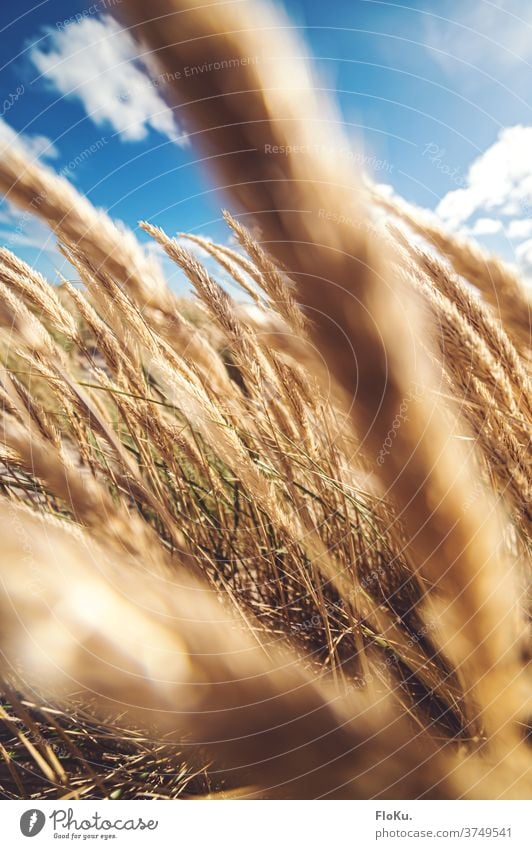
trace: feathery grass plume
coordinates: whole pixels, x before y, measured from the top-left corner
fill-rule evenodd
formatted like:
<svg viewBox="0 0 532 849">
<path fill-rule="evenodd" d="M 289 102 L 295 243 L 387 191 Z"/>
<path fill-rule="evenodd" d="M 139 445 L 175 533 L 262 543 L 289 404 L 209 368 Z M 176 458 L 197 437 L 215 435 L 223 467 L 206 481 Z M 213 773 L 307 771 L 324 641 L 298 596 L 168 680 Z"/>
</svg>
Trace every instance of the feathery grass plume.
<svg viewBox="0 0 532 849">
<path fill-rule="evenodd" d="M 426 299 L 430 308 L 428 318 L 435 328 L 435 335 L 440 346 L 443 366 L 454 382 L 456 400 L 462 415 L 471 424 L 471 428 L 490 465 L 493 475 L 499 482 L 501 492 L 510 496 L 512 504 L 520 518 L 519 525 L 526 537 L 530 532 L 532 481 L 528 460 L 530 445 L 529 422 L 520 414 L 508 381 L 504 379 L 499 360 L 493 357 L 481 338 L 474 331 L 450 300 L 430 290 L 425 290 Z"/>
<path fill-rule="evenodd" d="M 383 196 L 379 191 L 373 191 L 373 197 L 377 203 L 404 222 L 417 234 L 436 247 L 451 264 L 457 274 L 463 277 L 475 286 L 494 310 L 495 314 L 518 349 L 525 357 L 529 357 L 532 338 L 531 333 L 532 305 L 530 297 L 521 281 L 507 264 L 482 250 L 475 242 L 452 235 L 432 220 L 417 211 L 403 200 Z"/>
<path fill-rule="evenodd" d="M 219 323 L 238 356 L 238 364 L 246 380 L 246 388 L 259 397 L 269 384 L 275 383 L 275 379 L 271 366 L 260 347 L 256 334 L 252 333 L 242 320 L 238 317 L 235 304 L 228 294 L 212 279 L 203 266 L 175 240 L 170 240 L 161 230 L 143 222 L 140 226 L 153 237 L 165 250 L 168 256 L 182 268 L 197 292 L 198 296 L 215 321 Z M 270 399 L 272 407 L 279 406 L 274 392 Z M 283 420 L 282 425 L 290 432 L 290 421 Z M 273 391 L 279 387 L 273 386 Z"/>
<path fill-rule="evenodd" d="M 162 309 L 169 306 L 170 294 L 160 271 L 153 260 L 146 257 L 132 233 L 118 228 L 104 212 L 94 209 L 86 197 L 81 196 L 69 182 L 38 162 L 30 160 L 20 149 L 2 147 L 0 159 L 0 187 L 8 199 L 46 221 L 55 232 L 84 248 L 94 261 L 113 271 L 121 282 L 129 287 L 142 306 L 153 304 Z"/>
<path fill-rule="evenodd" d="M 61 303 L 54 288 L 46 281 L 44 277 L 5 248 L 0 248 L 0 279 L 15 290 L 25 301 L 27 305 L 37 310 L 39 314 L 46 318 L 58 331 L 69 337 L 75 336 L 76 330 L 75 322 Z"/>
<path fill-rule="evenodd" d="M 188 747 L 201 745 L 227 773 L 227 787 L 252 787 L 262 796 L 394 797 L 400 792 L 423 797 L 456 795 L 460 789 L 460 771 L 447 779 L 448 759 L 437 754 L 423 733 L 413 740 L 403 721 L 393 714 L 383 695 L 377 704 L 360 697 L 329 700 L 328 684 L 304 673 L 297 657 L 270 647 L 257 646 L 215 597 L 174 564 L 169 574 L 163 562 L 148 575 L 132 558 L 119 560 L 81 532 L 15 508 L 1 508 L 0 527 L 5 530 L 15 522 L 18 534 L 7 534 L 10 569 L 2 569 L 1 641 L 13 673 L 19 667 L 32 671 L 34 684 L 54 697 L 75 687 L 93 695 L 102 707 L 123 710 L 150 732 L 154 726 L 170 740 L 178 735 L 189 737 Z"/>
<path fill-rule="evenodd" d="M 421 324 L 412 293 L 394 279 L 392 290 L 386 258 L 363 223 L 364 213 L 359 205 L 360 228 L 351 227 L 353 199 L 363 194 L 357 174 L 339 164 L 335 153 L 346 147 L 333 110 L 314 89 L 302 46 L 291 38 L 280 17 L 263 2 L 234 6 L 219 1 L 206 7 L 197 2 L 158 0 L 151 5 L 148 20 L 140 0 L 126 0 L 119 12 L 165 71 L 197 64 L 207 48 L 213 64 L 230 55 L 254 55 L 259 61 L 217 73 L 199 74 L 183 82 L 172 75 L 168 93 L 187 129 L 213 160 L 221 186 L 226 186 L 234 202 L 258 222 L 270 254 L 295 283 L 297 299 L 310 319 L 313 337 L 352 408 L 366 456 L 376 458 L 399 411 L 417 384 L 426 396 L 437 380 L 412 336 L 421 334 Z M 408 550 L 420 573 L 442 593 L 439 640 L 456 664 L 468 696 L 470 721 L 480 720 L 503 765 L 510 753 L 521 777 L 524 753 L 515 719 L 523 704 L 515 682 L 520 676 L 519 632 L 515 627 L 516 593 L 511 567 L 502 550 L 501 520 L 494 504 L 482 495 L 466 510 L 475 477 L 470 459 L 449 431 L 447 419 L 424 398 L 410 401 L 408 421 L 397 430 L 393 450 L 380 467 L 373 461 L 388 496 L 395 502 L 408 530 Z M 270 61 L 264 34 L 275 32 L 275 61 Z M 322 209 L 349 213 L 332 222 Z"/>
<path fill-rule="evenodd" d="M 187 239 L 198 246 L 213 257 L 225 271 L 229 274 L 233 281 L 257 303 L 260 303 L 260 298 L 256 291 L 252 288 L 242 273 L 238 264 L 230 254 L 224 251 L 224 246 L 221 246 L 203 237 L 191 234 L 179 233 L 178 236 L 183 239 Z"/>
<path fill-rule="evenodd" d="M 27 307 L 16 292 L 11 289 L 0 280 L 0 326 L 4 326 L 9 333 L 11 344 L 24 346 L 40 355 L 56 357 L 59 363 L 63 360 L 62 353 L 52 336 L 41 320 L 32 312 Z"/>
<path fill-rule="evenodd" d="M 453 381 L 456 398 L 465 419 L 469 422 L 488 463 L 497 458 L 491 465 L 494 477 L 499 480 L 501 491 L 509 496 L 517 512 L 519 527 L 526 538 L 530 532 L 530 512 L 531 480 L 528 458 L 530 443 L 530 397 L 528 376 L 523 362 L 504 333 L 459 281 L 451 278 L 437 259 L 410 247 L 402 235 L 395 229 L 394 234 L 408 255 L 399 252 L 395 265 L 398 275 L 406 275 L 412 285 L 420 290 L 427 308 L 429 326 L 434 328 L 435 343 L 440 347 L 443 368 Z M 409 258 L 417 261 L 413 268 Z"/>
<path fill-rule="evenodd" d="M 279 513 L 278 512 L 276 505 L 275 506 L 273 502 L 270 502 L 273 507 L 273 514 L 274 516 Z M 253 474 L 253 478 L 257 483 L 258 479 L 255 473 Z M 80 270 L 83 277 L 83 270 L 80 265 Z M 92 319 L 92 323 L 94 327 L 94 323 L 95 325 L 94 319 Z M 111 366 L 113 365 L 112 360 L 108 361 L 110 362 Z M 255 495 L 257 492 L 256 487 L 256 483 L 255 486 Z M 88 318 L 87 314 L 86 313 L 86 318 Z M 80 308 L 81 310 L 81 306 L 80 304 Z M 154 437 L 152 436 L 152 438 L 156 438 Z M 253 467 L 249 467 L 250 469 Z M 249 481 L 249 477 L 248 475 L 248 479 Z M 190 386 L 189 389 L 190 391 Z"/>
<path fill-rule="evenodd" d="M 525 447 L 530 437 L 529 425 L 525 414 L 520 408 L 519 402 L 521 398 L 526 407 L 530 399 L 523 392 L 517 397 L 512 381 L 499 356 L 492 352 L 491 347 L 478 332 L 466 313 L 459 309 L 454 300 L 431 285 L 431 280 L 419 274 L 408 261 L 404 261 L 398 268 L 396 273 L 409 275 L 413 286 L 420 289 L 423 295 L 423 304 L 428 303 L 433 313 L 433 326 L 438 330 L 444 321 L 449 333 L 454 334 L 454 347 L 450 360 L 456 369 L 461 367 L 474 373 L 475 377 L 482 382 L 495 399 L 501 412 L 508 413 L 511 418 L 511 424 Z M 524 378 L 526 373 L 523 367 L 522 372 Z"/>
<path fill-rule="evenodd" d="M 11 404 L 8 404 L 8 413 L 15 414 L 20 419 L 24 419 L 25 414 L 29 415 L 29 420 L 36 426 L 44 439 L 50 441 L 56 450 L 60 450 L 61 444 L 60 436 L 55 423 L 51 420 L 42 406 L 37 403 L 35 399 L 21 381 L 17 379 L 16 374 L 9 374 L 4 367 L 0 367 L 6 393 L 10 398 Z"/>
<path fill-rule="evenodd" d="M 145 461 L 143 464 L 146 469 L 151 465 L 136 435 L 131 423 L 133 418 L 137 418 L 137 411 L 133 409 L 130 404 L 126 411 L 126 399 L 121 397 L 120 389 L 117 396 L 116 391 L 105 378 L 105 375 L 99 374 L 99 378 L 102 388 L 108 388 L 116 403 L 125 421 L 135 443 L 139 451 L 139 456 L 144 457 Z M 67 285 L 66 290 L 72 297 L 82 315 L 88 323 L 93 329 L 98 331 L 97 337 L 104 353 L 105 353 L 108 347 L 110 338 L 112 338 L 110 329 L 98 323 L 94 312 L 89 313 L 81 295 Z M 38 374 L 49 381 L 54 394 L 57 387 L 57 396 L 65 405 L 64 392 L 64 384 L 65 376 L 57 373 L 52 363 L 46 366 L 40 361 L 34 360 L 30 357 L 26 357 L 33 374 Z M 104 420 L 99 413 L 98 415 L 92 415 L 92 425 L 98 434 L 112 446 L 116 453 L 116 457 L 123 459 L 122 453 L 119 447 L 117 448 L 116 442 L 104 424 Z M 110 353 L 105 355 L 111 369 L 119 372 L 120 368 L 120 364 L 123 360 L 123 356 L 116 345 L 110 347 Z M 72 394 L 72 386 L 67 381 L 67 386 L 71 394 L 72 403 L 76 404 L 82 417 L 86 418 L 86 414 L 90 407 L 78 397 L 77 391 Z M 154 444 L 161 446 L 159 426 L 156 423 L 156 429 L 151 431 L 151 438 Z M 136 482 L 135 486 L 136 492 L 135 498 L 144 499 L 149 505 L 149 498 L 146 497 L 146 492 L 141 489 Z M 410 648 L 404 655 L 404 660 L 412 662 L 415 652 Z M 119 480 L 121 476 L 115 469 L 111 474 L 110 481 L 116 484 Z M 29 440 L 26 444 L 26 469 L 30 468 L 29 460 L 30 456 L 29 447 Z M 131 491 L 133 485 L 131 478 L 125 481 L 125 487 L 124 491 Z M 162 456 L 165 456 L 165 461 L 171 464 L 171 459 L 167 453 L 160 447 Z M 82 453 L 80 445 L 80 451 L 84 456 L 91 454 L 84 445 Z M 315 590 L 312 584 L 307 584 L 308 589 L 311 594 L 315 594 Z M 93 468 L 96 465 L 95 460 L 89 457 L 89 462 Z M 86 260 L 82 262 L 77 258 L 82 269 L 86 266 Z M 316 603 L 319 609 L 323 602 L 316 597 Z M 162 494 L 155 480 L 155 487 L 159 496 Z M 418 656 L 417 665 L 424 662 L 422 656 Z M 432 676 L 432 688 L 439 686 Z M 75 437 L 81 442 L 78 431 L 74 430 Z M 396 647 L 400 645 L 400 640 L 394 639 L 393 641 Z M 68 414 L 71 421 L 73 420 L 72 410 L 68 410 Z M 36 464 L 30 467 L 35 475 L 36 470 Z M 329 615 L 325 610 L 325 621 L 328 622 Z M 108 282 L 103 281 L 104 291 L 107 291 L 106 286 Z M 112 287 L 109 291 L 110 297 L 114 296 Z M 127 373 L 131 376 L 131 366 L 127 368 Z M 143 401 L 142 397 L 137 394 L 137 401 Z M 38 456 L 38 452 L 34 450 L 33 457 Z M 389 601 L 385 596 L 383 599 L 387 605 Z M 273 516 L 277 515 L 275 506 Z M 409 610 L 405 610 L 405 615 L 408 615 Z M 150 476 L 153 483 L 153 477 L 150 471 Z M 49 473 L 46 479 L 50 482 Z M 369 566 L 368 570 L 371 574 L 371 569 Z M 90 418 L 86 420 L 90 424 Z M 344 646 L 348 642 L 344 640 Z M 282 466 L 283 471 L 287 470 Z M 395 603 L 399 603 L 397 598 Z M 331 538 L 334 539 L 334 533 Z M 125 307 L 127 311 L 127 303 Z M 141 420 L 143 416 L 141 413 Z M 168 513 L 167 518 L 168 523 Z"/>
<path fill-rule="evenodd" d="M 209 276 L 206 271 L 174 240 L 168 239 L 163 232 L 144 223 L 144 228 L 159 241 L 171 258 L 181 265 L 214 317 L 218 319 L 232 341 L 250 393 L 260 392 L 271 374 L 271 364 L 265 361 L 260 348 L 247 328 L 239 322 L 230 299 Z M 325 599 L 320 598 L 320 571 L 332 585 L 337 587 L 344 599 L 349 597 L 351 588 L 341 574 L 342 565 L 335 550 L 338 543 L 324 536 L 321 522 L 317 522 L 296 488 L 289 485 L 288 490 L 295 514 L 299 517 L 295 526 L 299 536 L 293 538 L 319 566 L 317 571 L 314 566 L 315 583 L 309 585 L 307 577 L 303 576 L 311 593 L 315 596 L 317 609 L 322 607 Z M 292 443 L 278 448 L 278 456 L 269 461 L 278 466 L 282 476 L 289 481 L 294 472 L 286 457 L 287 452 L 292 452 L 298 436 L 281 406 L 275 397 L 270 400 L 271 417 L 278 422 L 279 430 L 276 435 L 277 439 L 290 435 Z M 376 618 L 378 633 L 388 632 L 388 638 L 396 647 L 403 660 L 416 668 L 416 652 L 406 648 L 395 626 L 373 607 L 366 604 L 364 615 L 369 626 Z M 432 688 L 435 695 L 439 689 L 438 676 L 434 676 L 432 660 L 427 666 L 423 660 L 420 675 Z M 276 487 L 279 500 L 273 511 L 279 526 L 282 507 L 282 492 Z M 328 631 L 330 660 L 334 670 L 337 660 L 330 631 Z M 262 431 L 259 417 L 258 424 L 259 433 L 267 437 L 271 430 L 271 420 L 266 421 L 266 428 Z M 361 615 L 361 609 L 353 603 L 354 616 L 353 627 L 359 629 L 356 621 Z M 258 442 L 259 449 L 264 457 L 269 445 Z M 456 705 L 457 697 L 452 693 L 451 700 Z M 328 630 L 329 624 L 327 615 L 325 621 Z M 293 534 L 291 528 L 288 532 L 290 538 Z M 452 691 L 452 683 L 449 679 L 448 683 Z M 399 600 L 395 594 L 395 604 Z"/>
<path fill-rule="evenodd" d="M 286 278 L 271 260 L 267 254 L 253 238 L 250 232 L 233 218 L 226 210 L 223 217 L 235 233 L 241 246 L 249 255 L 256 267 L 261 272 L 262 288 L 266 291 L 271 303 L 294 331 L 300 334 L 305 330 L 305 324 L 303 314 L 296 304 Z"/>
<path fill-rule="evenodd" d="M 532 414 L 531 381 L 527 361 L 521 358 L 499 321 L 493 317 L 488 306 L 479 297 L 475 297 L 467 286 L 455 275 L 451 272 L 437 256 L 429 254 L 418 247 L 409 243 L 405 236 L 395 226 L 389 225 L 392 234 L 406 250 L 420 269 L 428 278 L 430 283 L 444 296 L 451 300 L 464 318 L 468 321 L 505 371 L 507 379 L 513 383 L 517 403 L 522 409 L 524 415 L 530 418 Z"/>
<path fill-rule="evenodd" d="M 194 361 L 214 380 L 219 379 L 222 386 L 226 384 L 225 373 L 203 333 L 188 322 L 180 313 L 178 299 L 168 288 L 160 270 L 153 259 L 147 257 L 131 232 L 119 227 L 103 212 L 95 209 L 85 197 L 81 196 L 69 182 L 42 165 L 28 159 L 21 150 L 4 148 L 0 152 L 0 189 L 11 202 L 24 208 L 46 221 L 62 241 L 83 250 L 95 267 L 107 271 L 120 285 L 130 292 L 139 309 L 145 311 L 179 353 Z"/>
<path fill-rule="evenodd" d="M 523 555 L 530 552 L 528 443 L 531 413 L 527 356 L 507 321 L 504 330 L 484 296 L 476 297 L 439 257 L 426 254 L 395 230 L 372 228 L 360 176 L 334 154 L 346 146 L 331 108 L 315 91 L 303 50 L 264 3 L 191 5 L 154 0 L 147 23 L 138 0 L 127 0 L 119 7 L 169 70 L 231 55 L 254 55 L 256 61 L 174 80 L 180 110 L 244 216 L 225 218 L 240 244 L 238 250 L 193 238 L 249 296 L 256 286 L 255 304 L 235 302 L 201 263 L 153 224 L 143 226 L 188 275 L 197 295 L 190 305 L 151 281 L 139 246 L 52 176 L 21 159 L 22 200 L 51 222 L 81 284 L 54 287 L 8 252 L 0 251 L 0 402 L 3 414 L 0 447 L 0 531 L 11 525 L 0 599 L 0 641 L 5 679 L 0 688 L 0 784 L 5 794 L 69 798 L 201 795 L 240 797 L 530 797 L 530 750 L 523 743 L 530 683 L 521 646 L 530 582 Z M 194 357 L 183 345 L 183 318 L 198 344 L 209 341 Z M 275 37 L 275 60 L 270 62 L 263 28 Z M 41 180 L 52 194 L 31 205 Z M 172 338 L 176 305 L 179 332 Z"/>
<path fill-rule="evenodd" d="M 260 289 L 263 289 L 264 281 L 260 270 L 242 253 L 226 245 L 221 245 L 217 244 L 217 254 L 221 254 L 234 262 L 238 266 L 258 285 Z M 200 245 L 199 237 L 188 234 L 186 237 Z M 184 238 L 186 234 L 181 234 Z M 225 216 L 229 213 L 225 212 Z"/>
</svg>

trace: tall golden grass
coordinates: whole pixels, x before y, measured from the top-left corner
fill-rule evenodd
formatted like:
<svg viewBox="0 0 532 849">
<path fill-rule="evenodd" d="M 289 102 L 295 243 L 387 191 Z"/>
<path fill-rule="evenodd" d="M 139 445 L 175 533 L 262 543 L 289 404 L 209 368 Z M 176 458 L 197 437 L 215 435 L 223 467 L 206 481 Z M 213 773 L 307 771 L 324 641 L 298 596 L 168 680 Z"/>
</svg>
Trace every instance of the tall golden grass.
<svg viewBox="0 0 532 849">
<path fill-rule="evenodd" d="M 229 248 L 190 234 L 190 251 L 151 222 L 140 225 L 185 273 L 196 293 L 195 306 L 176 298 L 132 234 L 123 232 L 62 179 L 16 150 L 1 153 L 0 185 L 7 198 L 46 220 L 82 284 L 54 286 L 6 249 L 0 251 L 1 392 L 3 407 L 0 525 L 5 539 L 1 602 L 3 794 L 18 797 L 188 797 L 527 798 L 532 788 L 529 718 L 530 378 L 528 294 L 514 272 L 395 201 L 384 198 L 334 152 L 346 147 L 334 110 L 318 93 L 303 47 L 289 34 L 280 15 L 264 3 L 151 2 L 127 0 L 119 8 L 124 21 L 171 82 L 167 93 L 191 137 L 204 150 L 235 213 L 225 217 L 237 247 Z M 258 60 L 180 80 L 175 68 L 203 64 L 207 55 L 213 64 L 237 55 Z M 200 246 L 245 295 L 244 301 L 231 297 L 193 253 Z"/>
</svg>

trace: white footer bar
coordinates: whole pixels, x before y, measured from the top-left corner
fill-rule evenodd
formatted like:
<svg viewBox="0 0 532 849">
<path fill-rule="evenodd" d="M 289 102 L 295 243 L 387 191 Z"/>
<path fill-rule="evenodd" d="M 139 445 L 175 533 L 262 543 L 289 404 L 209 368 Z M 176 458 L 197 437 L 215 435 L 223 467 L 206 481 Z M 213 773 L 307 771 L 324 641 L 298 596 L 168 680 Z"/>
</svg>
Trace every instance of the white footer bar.
<svg viewBox="0 0 532 849">
<path fill-rule="evenodd" d="M 532 847 L 531 806 L 529 802 L 509 801 L 402 801 L 392 802 L 346 801 L 97 801 L 45 802 L 3 801 L 0 810 L 1 846 L 41 848 L 80 845 L 127 849 L 131 847 L 193 847 L 199 849 L 325 849 L 332 846 L 342 849 L 365 849 L 370 846 L 418 849 L 455 846 L 474 849 L 503 849 L 507 847 L 526 849 Z"/>
</svg>

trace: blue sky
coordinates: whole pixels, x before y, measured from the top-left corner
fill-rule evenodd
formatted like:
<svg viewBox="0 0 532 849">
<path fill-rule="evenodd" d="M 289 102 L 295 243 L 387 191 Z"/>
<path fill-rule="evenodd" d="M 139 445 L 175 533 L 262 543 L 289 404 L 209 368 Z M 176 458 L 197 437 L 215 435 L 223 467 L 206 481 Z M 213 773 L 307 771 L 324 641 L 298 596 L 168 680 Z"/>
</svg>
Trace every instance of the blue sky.
<svg viewBox="0 0 532 849">
<path fill-rule="evenodd" d="M 323 85 L 334 90 L 353 146 L 363 145 L 375 177 L 412 202 L 438 212 L 448 227 L 473 235 L 532 276 L 532 3 L 528 0 L 411 0 L 403 3 L 380 0 L 287 0 L 285 7 L 315 56 Z M 13 133 L 57 171 L 67 168 L 69 179 L 96 204 L 135 230 L 139 218 L 148 218 L 173 233 L 185 229 L 225 241 L 227 236 L 220 218 L 221 200 L 196 162 L 195 151 L 186 145 L 159 90 L 135 61 L 131 45 L 106 12 L 113 0 L 82 4 L 74 0 L 4 0 L 0 12 L 0 64 L 1 68 L 0 138 L 10 139 Z M 0 207 L 0 240 L 52 277 L 59 261 L 43 225 L 20 222 L 20 214 L 4 203 Z"/>
</svg>

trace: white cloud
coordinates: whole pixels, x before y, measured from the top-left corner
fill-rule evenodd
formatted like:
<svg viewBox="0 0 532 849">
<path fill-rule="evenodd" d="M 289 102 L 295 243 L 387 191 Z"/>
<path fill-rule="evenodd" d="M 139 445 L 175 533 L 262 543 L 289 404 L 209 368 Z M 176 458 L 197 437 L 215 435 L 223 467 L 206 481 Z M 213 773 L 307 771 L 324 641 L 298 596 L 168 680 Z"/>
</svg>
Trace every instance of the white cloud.
<svg viewBox="0 0 532 849">
<path fill-rule="evenodd" d="M 525 239 L 531 237 L 532 237 L 532 219 L 517 219 L 510 222 L 506 230 L 508 237 L 513 240 Z"/>
<path fill-rule="evenodd" d="M 488 149 L 474 160 L 468 171 L 464 187 L 446 194 L 436 208 L 436 213 L 446 226 L 462 234 L 480 237 L 502 234 L 514 243 L 514 256 L 521 272 L 528 277 L 532 276 L 532 220 L 523 216 L 532 215 L 532 127 L 518 125 L 501 130 L 497 139 Z"/>
<path fill-rule="evenodd" d="M 520 268 L 526 277 L 532 277 L 532 239 L 529 239 L 521 245 L 518 245 L 515 251 Z"/>
<path fill-rule="evenodd" d="M 503 222 L 497 219 L 485 218 L 479 218 L 468 231 L 471 235 L 478 236 L 485 236 L 494 235 L 503 231 Z"/>
<path fill-rule="evenodd" d="M 55 259 L 59 259 L 60 255 L 56 248 L 55 238 L 46 224 L 26 211 L 21 210 L 4 200 L 0 208 L 0 241 L 3 246 L 16 253 L 19 248 L 32 248 L 53 255 Z"/>
<path fill-rule="evenodd" d="M 477 212 L 497 212 L 503 215 L 517 215 L 532 207 L 532 127 L 518 125 L 501 131 L 496 142 L 475 160 L 469 168 L 465 187 L 449 192 L 440 202 L 436 211 L 448 226 L 455 228 L 463 224 Z"/>
<path fill-rule="evenodd" d="M 393 197 L 395 191 L 393 186 L 389 184 L 383 183 L 376 183 L 375 186 L 376 190 L 380 192 L 384 197 Z"/>
<path fill-rule="evenodd" d="M 55 159 L 60 153 L 48 137 L 41 135 L 30 135 L 17 133 L 4 119 L 0 118 L 0 150 L 7 147 L 20 147 L 31 158 L 40 158 Z"/>
<path fill-rule="evenodd" d="M 146 137 L 150 128 L 178 143 L 183 143 L 185 138 L 176 125 L 172 112 L 161 97 L 138 61 L 136 47 L 132 38 L 108 15 L 101 18 L 86 18 L 68 25 L 62 31 L 49 31 L 50 47 L 46 51 L 38 47 L 31 49 L 30 58 L 42 75 L 50 81 L 62 95 L 80 100 L 88 116 L 98 125 L 111 125 L 124 141 L 137 141 Z"/>
</svg>

